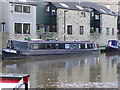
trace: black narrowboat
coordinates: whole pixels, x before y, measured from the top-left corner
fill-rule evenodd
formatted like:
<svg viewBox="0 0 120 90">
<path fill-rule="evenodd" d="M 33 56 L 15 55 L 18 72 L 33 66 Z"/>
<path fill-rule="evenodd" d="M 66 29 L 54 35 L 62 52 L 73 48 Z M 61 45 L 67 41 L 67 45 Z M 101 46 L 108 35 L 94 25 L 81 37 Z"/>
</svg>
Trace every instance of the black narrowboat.
<svg viewBox="0 0 120 90">
<path fill-rule="evenodd" d="M 79 54 L 90 53 L 94 52 L 99 51 L 99 47 L 98 46 L 95 42 L 85 41 L 51 41 L 35 40 L 31 40 L 21 41 L 13 40 L 9 40 L 7 46 L 8 47 L 2 50 L 2 54 L 3 58 L 13 58 L 25 56 L 34 56 L 49 55 L 57 55 L 62 54 L 60 55 L 69 54 Z"/>
</svg>

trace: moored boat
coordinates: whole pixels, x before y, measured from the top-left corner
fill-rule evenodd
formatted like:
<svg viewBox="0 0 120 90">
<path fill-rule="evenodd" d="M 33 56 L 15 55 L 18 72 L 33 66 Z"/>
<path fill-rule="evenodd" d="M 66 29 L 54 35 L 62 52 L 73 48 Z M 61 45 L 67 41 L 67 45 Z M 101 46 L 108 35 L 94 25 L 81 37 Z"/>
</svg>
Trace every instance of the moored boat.
<svg viewBox="0 0 120 90">
<path fill-rule="evenodd" d="M 3 49 L 2 53 L 3 57 L 3 58 L 10 57 L 10 58 L 12 57 L 13 58 L 27 56 L 33 56 L 48 55 L 52 55 L 67 54 L 81 54 L 94 52 L 99 51 L 99 47 L 98 46 L 95 42 L 85 41 L 51 41 L 35 40 L 20 41 L 14 40 L 9 40 L 7 46 L 7 48 Z"/>
<path fill-rule="evenodd" d="M 108 44 L 106 48 L 106 51 L 111 52 L 120 52 L 120 41 L 118 40 L 110 40 L 109 39 Z"/>
</svg>

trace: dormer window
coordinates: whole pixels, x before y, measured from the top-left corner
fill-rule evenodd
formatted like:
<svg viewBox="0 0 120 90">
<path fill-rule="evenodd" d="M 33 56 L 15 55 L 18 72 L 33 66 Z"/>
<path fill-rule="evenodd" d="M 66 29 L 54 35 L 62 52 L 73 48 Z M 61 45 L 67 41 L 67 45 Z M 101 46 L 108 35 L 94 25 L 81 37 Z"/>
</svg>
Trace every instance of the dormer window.
<svg viewBox="0 0 120 90">
<path fill-rule="evenodd" d="M 59 3 L 62 7 L 67 8 L 69 8 L 69 6 L 64 3 Z"/>
</svg>

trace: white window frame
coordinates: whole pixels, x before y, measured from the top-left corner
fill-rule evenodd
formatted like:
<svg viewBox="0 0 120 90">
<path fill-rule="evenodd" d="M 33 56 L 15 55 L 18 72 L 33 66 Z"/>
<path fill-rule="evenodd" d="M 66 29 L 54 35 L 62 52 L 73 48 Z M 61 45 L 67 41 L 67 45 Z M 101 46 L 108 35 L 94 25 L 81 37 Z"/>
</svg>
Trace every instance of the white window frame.
<svg viewBox="0 0 120 90">
<path fill-rule="evenodd" d="M 27 35 L 31 34 L 31 27 L 31 23 L 29 22 L 15 22 L 14 24 L 14 28 L 13 31 L 14 29 L 14 34 L 17 35 Z M 18 24 L 16 23 L 21 23 L 22 25 L 22 30 L 21 34 L 15 34 L 15 24 Z M 30 33 L 28 34 L 24 34 L 23 29 L 23 25 L 26 24 L 30 24 L 30 32 L 29 30 Z"/>
<path fill-rule="evenodd" d="M 109 35 L 109 32 L 110 28 L 108 27 L 106 27 L 106 35 Z"/>
<path fill-rule="evenodd" d="M 26 5 L 16 4 L 14 6 L 14 12 L 19 13 L 31 13 L 31 6 L 30 5 Z M 16 5 L 17 6 L 21 6 L 22 8 L 22 10 L 20 12 L 15 10 Z M 29 7 L 29 12 L 24 12 L 24 7 Z"/>
<path fill-rule="evenodd" d="M 2 23 L 1 27 L 2 29 L 1 28 L 2 32 L 5 32 L 6 30 L 6 23 L 4 23 L 6 22 Z"/>
</svg>

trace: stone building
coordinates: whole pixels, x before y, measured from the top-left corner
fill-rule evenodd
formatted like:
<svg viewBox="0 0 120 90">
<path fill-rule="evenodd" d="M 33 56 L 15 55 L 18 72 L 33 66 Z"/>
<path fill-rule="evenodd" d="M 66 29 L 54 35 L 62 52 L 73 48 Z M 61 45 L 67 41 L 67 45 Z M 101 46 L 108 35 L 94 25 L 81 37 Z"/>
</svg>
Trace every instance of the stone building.
<svg viewBox="0 0 120 90">
<path fill-rule="evenodd" d="M 36 38 L 36 4 L 34 4 L 26 2 L 21 2 L 13 0 L 16 2 L 12 2 L 8 0 L 3 2 L 2 3 L 2 14 L 1 29 L 2 33 L 6 33 L 7 34 L 3 34 L 4 39 L 6 38 L 9 39 L 24 40 L 24 38 Z M 3 41 L 7 41 L 8 40 L 3 40 Z"/>
<path fill-rule="evenodd" d="M 38 21 L 42 20 L 41 19 L 37 19 L 37 29 L 41 30 L 40 31 L 38 34 L 38 38 L 42 39 L 49 38 L 57 38 L 58 40 L 65 41 L 94 41 L 100 44 L 101 45 L 106 45 L 108 40 L 111 39 L 117 39 L 117 17 L 115 13 L 105 7 L 102 6 L 95 3 L 89 2 L 49 2 L 43 10 L 45 10 L 44 15 L 46 22 L 44 23 L 39 23 Z M 40 8 L 37 8 L 37 12 L 40 9 Z M 39 15 L 38 15 L 37 18 L 41 16 Z M 39 7 L 39 5 L 37 6 Z M 39 14 L 38 12 L 37 14 Z"/>
</svg>

